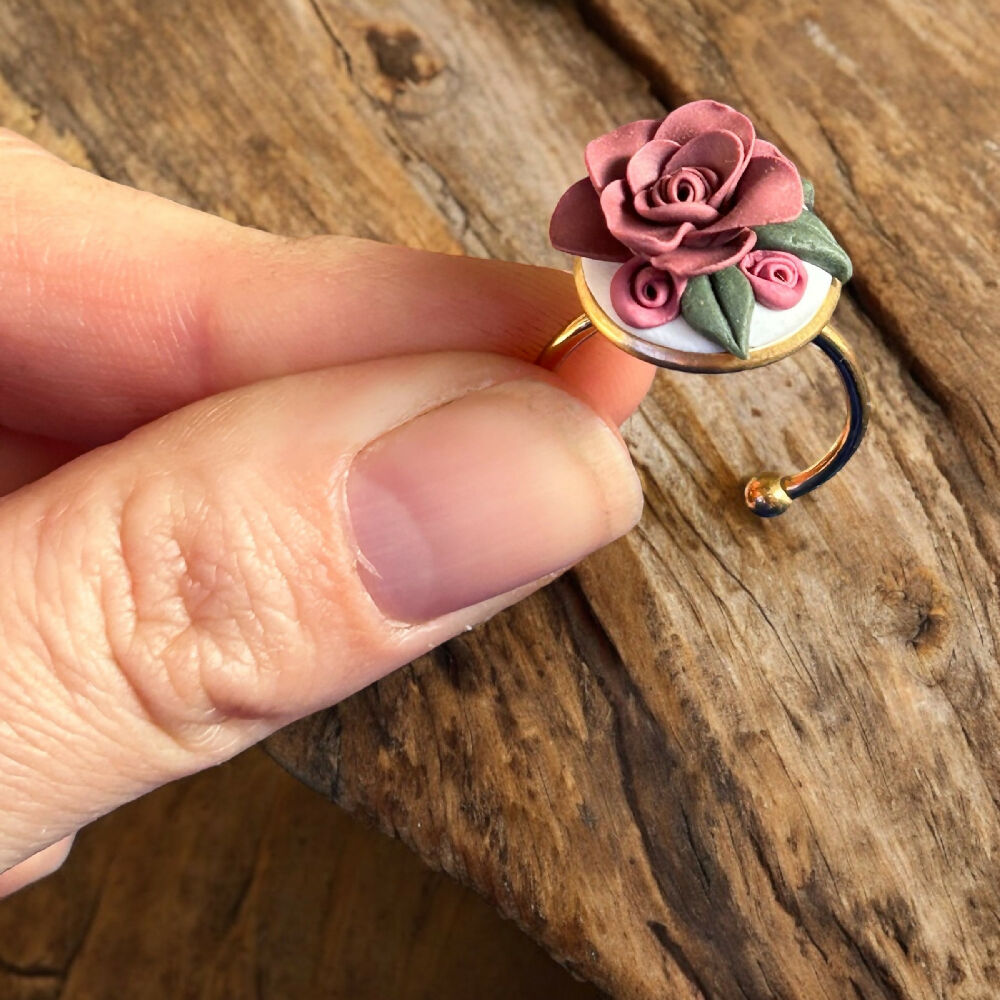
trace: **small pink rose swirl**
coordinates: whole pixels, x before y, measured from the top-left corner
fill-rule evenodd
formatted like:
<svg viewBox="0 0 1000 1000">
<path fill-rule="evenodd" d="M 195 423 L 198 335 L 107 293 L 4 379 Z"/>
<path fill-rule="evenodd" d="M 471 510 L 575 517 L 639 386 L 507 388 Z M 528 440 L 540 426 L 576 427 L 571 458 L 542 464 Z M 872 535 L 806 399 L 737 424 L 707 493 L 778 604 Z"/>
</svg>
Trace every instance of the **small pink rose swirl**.
<svg viewBox="0 0 1000 1000">
<path fill-rule="evenodd" d="M 687 283 L 686 279 L 677 277 L 669 272 L 652 266 L 641 257 L 634 257 L 619 268 L 612 279 L 610 291 L 612 304 L 621 319 L 627 324 L 637 328 L 646 329 L 662 325 L 676 319 L 680 311 L 680 300 Z"/>
<path fill-rule="evenodd" d="M 739 266 L 750 282 L 756 299 L 763 306 L 778 310 L 788 309 L 800 302 L 805 292 L 808 277 L 802 261 L 793 255 L 784 251 L 760 250 L 750 252 L 740 261 Z"/>
</svg>

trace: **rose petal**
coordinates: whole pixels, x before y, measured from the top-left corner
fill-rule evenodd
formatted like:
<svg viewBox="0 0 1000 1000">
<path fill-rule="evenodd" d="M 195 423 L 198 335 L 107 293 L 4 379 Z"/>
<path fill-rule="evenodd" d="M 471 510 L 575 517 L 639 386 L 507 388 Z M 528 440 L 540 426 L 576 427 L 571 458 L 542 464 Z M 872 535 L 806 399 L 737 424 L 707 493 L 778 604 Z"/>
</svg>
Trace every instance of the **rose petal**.
<svg viewBox="0 0 1000 1000">
<path fill-rule="evenodd" d="M 587 169 L 594 186 L 600 194 L 612 181 L 623 179 L 629 161 L 653 136 L 659 124 L 657 120 L 641 120 L 624 125 L 590 142 L 586 147 L 585 158 Z"/>
<path fill-rule="evenodd" d="M 600 201 L 589 178 L 583 178 L 565 192 L 556 207 L 550 222 L 550 241 L 556 249 L 575 255 L 601 260 L 626 261 L 632 254 L 609 232 Z"/>
<path fill-rule="evenodd" d="M 741 228 L 793 220 L 801 213 L 803 202 L 802 184 L 795 166 L 784 156 L 755 156 L 749 162 L 733 194 L 731 210 L 701 232 L 707 235 Z"/>
<path fill-rule="evenodd" d="M 709 246 L 690 246 L 686 244 L 650 257 L 651 264 L 659 268 L 669 270 L 677 276 L 687 278 L 720 270 L 738 262 L 751 250 L 756 241 L 756 234 L 749 228 L 733 234 L 732 238 L 723 243 Z"/>
<path fill-rule="evenodd" d="M 742 172 L 744 149 L 740 138 L 732 131 L 713 131 L 696 136 L 682 146 L 670 160 L 669 167 L 671 172 L 687 167 L 707 168 L 715 173 L 720 180 L 707 202 L 717 209 L 739 179 Z"/>
<path fill-rule="evenodd" d="M 634 207 L 639 215 L 653 222 L 664 224 L 676 224 L 686 221 L 691 222 L 700 227 L 709 224 L 719 217 L 719 211 L 704 202 L 678 202 L 666 203 L 654 199 L 650 191 L 646 190 L 639 193 L 634 199 Z"/>
<path fill-rule="evenodd" d="M 683 105 L 669 114 L 656 131 L 655 138 L 673 140 L 683 144 L 704 132 L 727 131 L 736 135 L 743 146 L 742 162 L 746 163 L 754 149 L 755 129 L 749 118 L 727 105 L 709 100 L 700 100 Z"/>
<path fill-rule="evenodd" d="M 801 184 L 801 177 L 797 167 L 792 160 L 788 157 L 775 145 L 767 141 L 757 138 L 752 155 L 752 160 L 761 157 L 768 157 L 777 159 L 783 161 L 787 164 L 799 175 Z"/>
<path fill-rule="evenodd" d="M 626 178 L 628 186 L 633 193 L 637 193 L 654 184 L 661 176 L 666 165 L 680 147 L 678 143 L 666 140 L 652 140 L 644 145 L 629 161 L 626 171 Z"/>
<path fill-rule="evenodd" d="M 637 214 L 633 206 L 631 194 L 623 180 L 612 182 L 602 193 L 600 202 L 608 228 L 613 236 L 631 250 L 633 254 L 650 259 L 656 254 L 663 253 L 677 247 L 684 236 L 694 228 L 690 222 L 684 222 L 674 225 L 652 225 Z"/>
<path fill-rule="evenodd" d="M 755 157 L 760 156 L 770 156 L 783 159 L 788 159 L 782 151 L 778 147 L 766 140 L 758 138 L 755 143 L 752 155 Z"/>
</svg>

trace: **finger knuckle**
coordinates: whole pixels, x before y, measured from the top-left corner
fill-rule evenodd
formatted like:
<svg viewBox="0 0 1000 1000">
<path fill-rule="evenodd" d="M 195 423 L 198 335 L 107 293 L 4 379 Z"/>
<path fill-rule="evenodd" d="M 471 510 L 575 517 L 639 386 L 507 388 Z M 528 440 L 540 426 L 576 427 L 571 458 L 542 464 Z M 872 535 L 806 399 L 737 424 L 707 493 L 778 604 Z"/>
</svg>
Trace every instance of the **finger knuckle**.
<svg viewBox="0 0 1000 1000">
<path fill-rule="evenodd" d="M 265 718 L 275 711 L 276 689 L 289 656 L 311 656 L 311 638 L 303 623 L 299 546 L 289 540 L 309 533 L 309 526 L 300 510 L 284 505 L 276 512 L 277 497 L 261 497 L 260 485 L 248 492 L 194 474 L 168 488 L 147 482 L 136 486 L 123 505 L 118 536 L 121 573 L 127 598 L 117 613 L 108 614 L 114 660 L 135 685 L 147 673 L 158 679 L 160 701 L 174 704 L 175 715 L 193 714 L 196 723 Z"/>
<path fill-rule="evenodd" d="M 313 656 L 314 642 L 303 605 L 317 599 L 300 567 L 318 529 L 300 509 L 237 482 L 225 487 L 217 477 L 196 472 L 142 478 L 109 497 L 101 488 L 67 506 L 51 509 L 38 521 L 37 593 L 57 595 L 36 609 L 39 634 L 64 685 L 119 691 L 114 704 L 126 703 L 177 741 L 200 746 L 215 739 L 223 744 L 228 722 L 267 720 L 280 706 L 279 685 L 290 662 Z M 65 567 L 76 565 L 79 582 L 65 586 Z M 53 576 L 61 574 L 64 585 L 53 587 Z"/>
</svg>

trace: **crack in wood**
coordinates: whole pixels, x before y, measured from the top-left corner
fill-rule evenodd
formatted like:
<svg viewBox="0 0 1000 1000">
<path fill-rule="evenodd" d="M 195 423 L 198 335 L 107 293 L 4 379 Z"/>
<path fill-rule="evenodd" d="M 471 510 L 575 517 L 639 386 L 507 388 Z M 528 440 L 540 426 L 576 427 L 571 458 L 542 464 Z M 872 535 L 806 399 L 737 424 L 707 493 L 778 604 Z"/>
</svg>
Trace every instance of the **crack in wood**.
<svg viewBox="0 0 1000 1000">
<path fill-rule="evenodd" d="M 19 980 L 34 981 L 53 981 L 60 984 L 65 979 L 66 971 L 58 967 L 41 964 L 22 964 L 0 957 L 0 973 Z"/>
</svg>

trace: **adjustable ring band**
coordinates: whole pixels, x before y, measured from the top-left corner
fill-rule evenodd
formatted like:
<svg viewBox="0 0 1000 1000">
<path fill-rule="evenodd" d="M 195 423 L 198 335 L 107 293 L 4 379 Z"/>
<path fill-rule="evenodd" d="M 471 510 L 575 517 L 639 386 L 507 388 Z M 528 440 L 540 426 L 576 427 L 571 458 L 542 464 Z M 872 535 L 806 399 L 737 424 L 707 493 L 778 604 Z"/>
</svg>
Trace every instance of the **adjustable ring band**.
<svg viewBox="0 0 1000 1000">
<path fill-rule="evenodd" d="M 774 517 L 784 512 L 794 500 L 809 493 L 828 481 L 844 467 L 859 446 L 867 429 L 870 411 L 870 399 L 866 381 L 858 366 L 857 359 L 849 344 L 828 324 L 812 342 L 834 363 L 842 381 L 848 405 L 847 420 L 838 438 L 824 456 L 811 466 L 795 474 L 782 477 L 772 472 L 753 477 L 746 485 L 744 493 L 747 505 L 757 514 L 763 517 Z"/>
<path fill-rule="evenodd" d="M 744 493 L 747 506 L 757 515 L 767 518 L 775 517 L 785 512 L 793 501 L 811 492 L 828 481 L 844 467 L 860 445 L 867 429 L 871 405 L 867 384 L 852 348 L 830 324 L 826 324 L 812 342 L 832 361 L 841 379 L 846 397 L 848 413 L 845 425 L 831 448 L 816 462 L 800 472 L 784 476 L 769 472 L 755 476 L 747 482 Z M 536 363 L 550 370 L 556 370 L 568 356 L 589 339 L 600 332 L 587 315 L 583 314 L 570 323 L 540 354 Z"/>
</svg>

